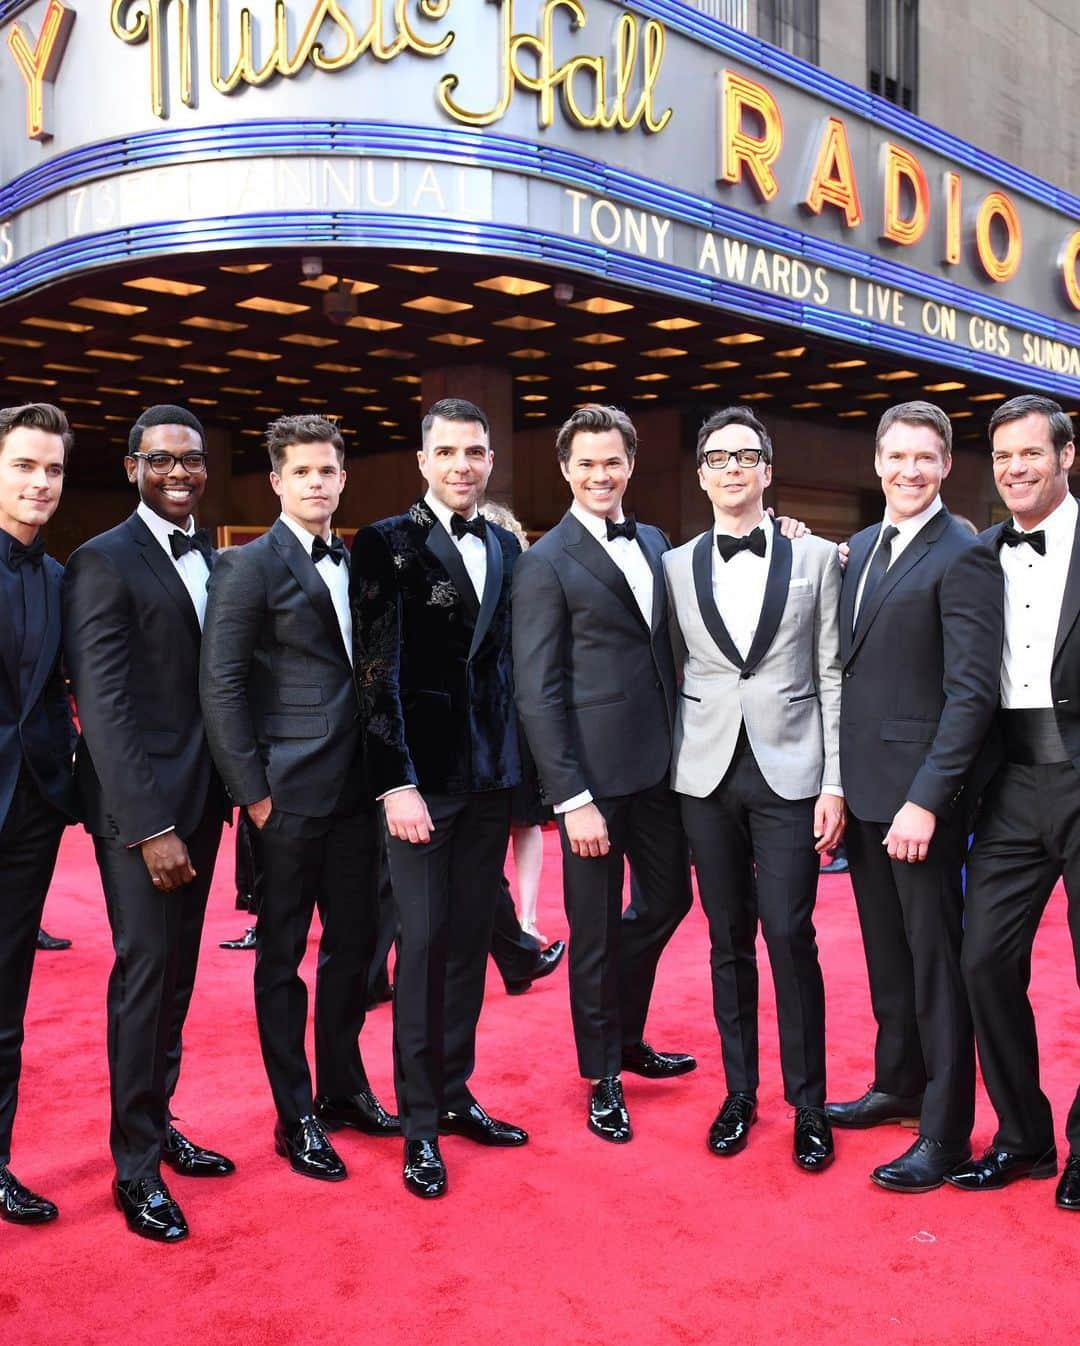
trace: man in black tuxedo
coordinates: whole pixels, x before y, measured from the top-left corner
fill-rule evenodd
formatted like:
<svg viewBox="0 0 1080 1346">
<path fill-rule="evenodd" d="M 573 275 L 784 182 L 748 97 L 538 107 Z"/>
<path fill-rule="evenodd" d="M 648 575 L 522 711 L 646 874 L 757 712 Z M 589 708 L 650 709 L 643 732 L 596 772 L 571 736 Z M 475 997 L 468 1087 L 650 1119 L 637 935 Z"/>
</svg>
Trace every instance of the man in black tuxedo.
<svg viewBox="0 0 1080 1346">
<path fill-rule="evenodd" d="M 8 1167 L 20 1077 L 23 1025 L 41 915 L 64 827 L 75 817 L 71 770 L 74 737 L 60 665 L 60 593 L 63 568 L 46 553 L 38 532 L 59 506 L 71 436 L 65 414 L 50 404 L 30 404 L 0 410 L 0 867 L 4 890 L 0 906 L 0 1217 L 16 1223 L 39 1224 L 57 1218 L 57 1206 L 23 1186 Z"/>
<path fill-rule="evenodd" d="M 632 1134 L 621 1086 L 622 1070 L 657 1078 L 694 1070 L 693 1056 L 655 1052 L 642 1038 L 660 953 L 691 905 L 687 848 L 677 801 L 668 784 L 676 688 L 662 557 L 669 545 L 661 530 L 623 517 L 622 500 L 634 468 L 638 436 L 629 418 L 617 408 L 589 405 L 576 411 L 559 431 L 556 446 L 560 467 L 574 497 L 569 512 L 520 559 L 514 581 L 514 669 L 518 707 L 546 797 L 554 806 L 562 836 L 564 893 L 570 928 L 569 974 L 572 1012 L 580 1073 L 592 1083 L 587 1125 L 606 1141 L 627 1142 Z M 621 922 L 624 858 L 627 854 L 642 886 L 645 904 L 634 921 Z"/>
<path fill-rule="evenodd" d="M 173 1126 L 170 1104 L 180 1073 L 183 1027 L 194 984 L 206 902 L 228 804 L 207 747 L 198 695 L 198 665 L 207 581 L 214 558 L 210 540 L 193 522 L 207 479 L 207 455 L 202 425 L 185 407 L 155 406 L 140 415 L 130 433 L 125 470 L 140 499 L 128 520 L 84 544 L 71 557 L 64 580 L 64 644 L 82 731 L 76 757 L 76 780 L 101 875 L 116 956 L 108 987 L 108 1048 L 112 1110 L 110 1143 L 116 1168 L 115 1199 L 133 1232 L 152 1240 L 172 1243 L 187 1236 L 187 1223 L 160 1175 L 161 1161 L 189 1177 L 219 1177 L 233 1172 L 231 1160 L 194 1145 Z"/>
<path fill-rule="evenodd" d="M 361 529 L 354 541 L 351 592 L 357 678 L 364 707 L 367 771 L 373 794 L 383 802 L 394 897 L 399 927 L 394 996 L 396 1086 L 405 1144 L 404 1182 L 418 1197 L 442 1196 L 447 1178 L 437 1136 L 452 1133 L 492 1147 L 525 1144 L 526 1131 L 489 1116 L 469 1091 L 498 886 L 510 833 L 510 790 L 521 778 L 510 652 L 510 583 L 520 548 L 512 533 L 479 516 L 477 507 L 493 467 L 488 421 L 480 408 L 461 398 L 436 401 L 423 419 L 418 464 L 428 491 L 408 512 Z"/>
<path fill-rule="evenodd" d="M 282 416 L 266 432 L 272 484 L 283 511 L 271 530 L 249 544 L 223 552 L 211 583 L 200 685 L 211 751 L 231 794 L 251 818 L 261 893 L 256 927 L 255 1008 L 261 1048 L 277 1113 L 274 1145 L 298 1174 L 326 1181 L 342 1181 L 348 1173 L 325 1133 L 346 1126 L 374 1135 L 398 1134 L 397 1119 L 385 1113 L 370 1087 L 357 1042 L 365 1017 L 367 976 L 375 939 L 376 813 L 363 790 L 358 696 L 353 676 L 348 554 L 330 527 L 345 481 L 343 440 L 337 427 L 319 415 Z M 299 973 L 316 904 L 323 916 L 315 999 L 316 1088 L 314 1092 L 305 1050 L 308 993 Z"/>
<path fill-rule="evenodd" d="M 903 1155 L 875 1169 L 870 1177 L 881 1186 L 905 1192 L 929 1191 L 969 1155 L 974 1111 L 974 1053 L 971 1022 L 959 964 L 963 909 L 961 878 L 970 818 L 968 795 L 977 792 L 978 757 L 994 715 L 1001 626 L 992 609 L 990 568 L 975 552 L 973 536 L 944 508 L 939 491 L 951 468 L 951 423 L 939 407 L 918 400 L 891 407 L 879 421 L 874 463 L 885 498 L 885 519 L 853 537 L 843 585 L 840 620 L 843 674 L 840 731 L 841 775 L 850 818 L 845 839 L 867 960 L 872 1004 L 877 1026 L 874 1081 L 862 1098 L 826 1107 L 833 1125 L 859 1128 L 919 1117 L 919 1137 Z"/>
<path fill-rule="evenodd" d="M 1080 511 L 1069 489 L 1069 472 L 1076 456 L 1071 418 L 1053 399 L 1025 394 L 1000 404 L 990 422 L 993 470 L 999 494 L 1013 517 L 981 534 L 980 546 L 991 557 L 996 585 L 995 602 L 1003 621 L 998 717 L 1004 760 L 986 792 L 969 862 L 962 966 L 971 1002 L 983 1079 L 998 1117 L 998 1131 L 986 1153 L 949 1174 L 950 1183 L 966 1190 L 993 1190 L 1021 1177 L 1046 1178 L 1056 1174 L 1057 1159 L 1051 1106 L 1040 1088 L 1038 1042 L 1028 993 L 1033 942 L 1048 899 L 1058 879 L 1064 879 L 1075 964 L 1080 982 L 1080 653 Z M 1080 1211 L 1080 1090 L 1065 1123 L 1070 1153 L 1055 1196 L 1059 1208 Z"/>
</svg>

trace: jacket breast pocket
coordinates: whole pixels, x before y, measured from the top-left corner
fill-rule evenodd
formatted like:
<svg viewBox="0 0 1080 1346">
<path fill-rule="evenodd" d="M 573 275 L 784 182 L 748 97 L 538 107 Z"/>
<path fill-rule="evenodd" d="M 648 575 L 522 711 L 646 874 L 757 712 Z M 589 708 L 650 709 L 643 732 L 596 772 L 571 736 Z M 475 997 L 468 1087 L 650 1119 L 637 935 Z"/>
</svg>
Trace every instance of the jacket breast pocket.
<svg viewBox="0 0 1080 1346">
<path fill-rule="evenodd" d="M 321 687 L 315 686 L 293 685 L 283 685 L 278 688 L 278 700 L 285 705 L 312 706 L 320 705 L 323 699 Z"/>
<path fill-rule="evenodd" d="M 328 734 L 328 724 L 326 716 L 321 714 L 267 714 L 263 720 L 263 730 L 267 737 L 277 739 L 304 739 L 324 737 Z"/>
<path fill-rule="evenodd" d="M 885 741 L 929 744 L 933 742 L 937 729 L 937 721 L 909 718 L 900 718 L 882 721 L 879 737 Z"/>
</svg>

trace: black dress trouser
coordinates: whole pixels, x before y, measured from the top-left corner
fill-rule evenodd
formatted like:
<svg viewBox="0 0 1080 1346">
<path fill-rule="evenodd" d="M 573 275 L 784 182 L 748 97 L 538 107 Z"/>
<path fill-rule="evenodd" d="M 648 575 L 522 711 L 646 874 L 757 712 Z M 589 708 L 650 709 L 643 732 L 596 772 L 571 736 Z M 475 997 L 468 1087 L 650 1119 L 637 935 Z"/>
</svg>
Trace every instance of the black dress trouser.
<svg viewBox="0 0 1080 1346">
<path fill-rule="evenodd" d="M 24 1031 L 23 1027 L 41 917 L 66 819 L 42 797 L 28 771 L 22 770 L 0 836 L 0 873 L 4 885 L 0 902 L 0 1165 L 9 1163 L 14 1119 L 16 1112 Z"/>
</svg>

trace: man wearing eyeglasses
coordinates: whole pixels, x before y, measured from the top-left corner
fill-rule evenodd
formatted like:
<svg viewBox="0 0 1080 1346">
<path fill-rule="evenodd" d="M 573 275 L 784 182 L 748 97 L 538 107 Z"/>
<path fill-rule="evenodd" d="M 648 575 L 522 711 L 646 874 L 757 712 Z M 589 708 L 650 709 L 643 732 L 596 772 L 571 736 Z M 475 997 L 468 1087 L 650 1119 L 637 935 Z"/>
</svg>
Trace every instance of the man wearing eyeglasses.
<svg viewBox="0 0 1080 1346">
<path fill-rule="evenodd" d="M 78 548 L 69 561 L 64 582 L 64 648 L 75 692 L 82 734 L 76 754 L 76 780 L 100 871 L 116 955 L 108 989 L 108 1050 L 112 1107 L 110 1143 L 116 1168 L 114 1197 L 132 1232 L 157 1242 L 177 1242 L 189 1233 L 185 1217 L 161 1177 L 161 1162 L 187 1177 L 222 1177 L 234 1171 L 230 1159 L 192 1143 L 173 1126 L 170 1105 L 180 1072 L 182 1031 L 193 988 L 204 914 L 222 827 L 230 807 L 207 746 L 198 692 L 199 651 L 213 551 L 207 534 L 195 527 L 195 512 L 207 484 L 207 455 L 202 425 L 185 407 L 155 405 L 132 426 L 124 469 L 140 500 L 129 519 Z"/>
<path fill-rule="evenodd" d="M 746 408 L 734 406 L 715 413 L 702 424 L 697 441 L 698 481 L 713 507 L 714 527 L 664 556 L 680 690 L 673 751 L 672 780 L 695 861 L 699 890 L 710 928 L 714 1012 L 722 1044 L 727 1094 L 706 1138 L 712 1153 L 729 1158 L 744 1149 L 758 1109 L 758 982 L 755 943 L 760 919 L 774 978 L 785 1099 L 795 1110 L 793 1158 L 805 1172 L 821 1172 L 835 1157 L 825 1106 L 825 1005 L 813 920 L 820 853 L 836 846 L 845 828 L 839 764 L 840 663 L 837 613 L 842 578 L 834 546 L 810 535 L 788 542 L 763 511 L 763 493 L 771 481 L 773 448 L 765 426 Z"/>
</svg>

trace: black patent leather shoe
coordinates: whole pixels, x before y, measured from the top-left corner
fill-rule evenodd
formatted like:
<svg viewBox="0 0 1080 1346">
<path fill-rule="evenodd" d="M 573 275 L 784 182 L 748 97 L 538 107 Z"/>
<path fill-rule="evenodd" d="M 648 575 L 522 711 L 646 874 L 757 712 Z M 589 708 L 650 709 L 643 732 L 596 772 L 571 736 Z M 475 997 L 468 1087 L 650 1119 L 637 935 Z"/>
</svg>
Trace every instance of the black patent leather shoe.
<svg viewBox="0 0 1080 1346">
<path fill-rule="evenodd" d="M 642 1040 L 641 1042 L 623 1048 L 621 1061 L 622 1071 L 649 1078 L 667 1078 L 683 1075 L 696 1069 L 697 1061 L 692 1055 L 681 1053 L 662 1053 L 655 1050 Z"/>
<path fill-rule="evenodd" d="M 473 1101 L 466 1111 L 443 1113 L 439 1119 L 439 1133 L 462 1136 L 479 1144 L 494 1147 L 511 1147 L 523 1145 L 528 1141 L 528 1133 L 521 1128 L 489 1116 L 479 1104 Z"/>
<path fill-rule="evenodd" d="M 1057 1172 L 1056 1148 L 1052 1146 L 1039 1156 L 1021 1155 L 990 1147 L 980 1157 L 958 1167 L 945 1176 L 945 1180 L 954 1186 L 969 1191 L 998 1190 L 1021 1178 L 1045 1179 L 1054 1177 Z"/>
<path fill-rule="evenodd" d="M 871 1087 L 859 1098 L 850 1102 L 826 1103 L 825 1112 L 830 1125 L 852 1129 L 865 1129 L 890 1123 L 907 1124 L 917 1124 L 922 1106 L 922 1097 L 901 1097 L 878 1091 Z"/>
<path fill-rule="evenodd" d="M 814 1173 L 823 1171 L 832 1163 L 835 1156 L 831 1128 L 823 1109 L 804 1107 L 796 1109 L 794 1131 L 793 1157 L 796 1164 L 804 1171 Z"/>
<path fill-rule="evenodd" d="M 115 1205 L 123 1213 L 129 1229 L 139 1236 L 155 1242 L 174 1243 L 185 1239 L 189 1232 L 183 1213 L 160 1177 L 153 1177 L 129 1181 L 115 1181 L 113 1189 Z"/>
<path fill-rule="evenodd" d="M 0 1217 L 12 1223 L 25 1224 L 42 1224 L 57 1219 L 58 1210 L 55 1204 L 25 1187 L 5 1165 L 0 1165 Z"/>
<path fill-rule="evenodd" d="M 447 1173 L 445 1164 L 441 1156 L 437 1140 L 405 1140 L 403 1178 L 407 1189 L 415 1195 L 427 1199 L 441 1197 L 447 1191 Z"/>
<path fill-rule="evenodd" d="M 161 1159 L 179 1174 L 191 1177 L 220 1177 L 232 1174 L 235 1170 L 235 1164 L 228 1158 L 216 1152 L 196 1146 L 171 1124 L 167 1128 L 166 1137 L 161 1154 Z"/>
<path fill-rule="evenodd" d="M 326 1131 L 335 1131 L 343 1127 L 350 1127 L 368 1135 L 385 1137 L 402 1135 L 398 1117 L 387 1112 L 370 1089 L 365 1089 L 350 1097 L 334 1098 L 322 1095 L 316 1097 L 314 1105 L 316 1116 Z"/>
<path fill-rule="evenodd" d="M 970 1144 L 948 1145 L 935 1139 L 920 1136 L 908 1150 L 892 1162 L 876 1167 L 871 1173 L 871 1180 L 880 1187 L 895 1191 L 913 1193 L 927 1192 L 941 1186 L 950 1172 L 971 1160 Z"/>
<path fill-rule="evenodd" d="M 617 1075 L 601 1078 L 592 1086 L 587 1124 L 590 1130 L 603 1139 L 615 1143 L 626 1143 L 632 1139 L 632 1128 L 623 1095 L 621 1081 Z"/>
<path fill-rule="evenodd" d="M 223 949 L 236 950 L 256 950 L 255 926 L 245 928 L 244 934 L 238 938 L 220 942 L 219 947 Z"/>
<path fill-rule="evenodd" d="M 1057 1207 L 1067 1210 L 1080 1211 L 1080 1154 L 1070 1154 L 1057 1187 L 1055 1199 Z"/>
<path fill-rule="evenodd" d="M 709 1130 L 707 1141 L 708 1149 L 718 1156 L 727 1157 L 737 1154 L 746 1147 L 750 1128 L 757 1117 L 756 1097 L 749 1092 L 734 1092 L 727 1095 Z"/>
<path fill-rule="evenodd" d="M 328 1140 L 321 1124 L 313 1115 L 302 1117 L 294 1126 L 287 1127 L 279 1120 L 275 1126 L 274 1137 L 276 1153 L 288 1158 L 291 1166 L 298 1174 L 320 1180 L 333 1182 L 342 1181 L 347 1177 L 346 1167 Z"/>
<path fill-rule="evenodd" d="M 550 975 L 558 966 L 566 952 L 566 943 L 562 940 L 557 940 L 545 949 L 538 951 L 534 967 L 526 977 L 515 979 L 504 979 L 505 987 L 508 995 L 518 995 L 527 992 L 535 981 Z"/>
<path fill-rule="evenodd" d="M 72 942 L 69 938 L 55 937 L 39 926 L 36 942 L 37 949 L 44 951 L 62 951 L 71 947 Z"/>
</svg>

